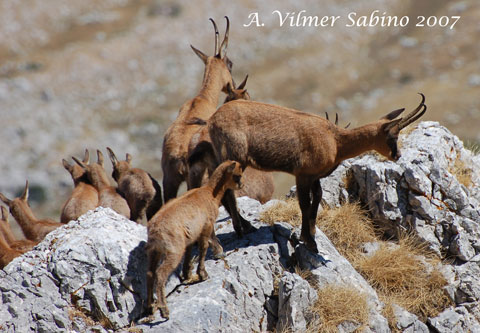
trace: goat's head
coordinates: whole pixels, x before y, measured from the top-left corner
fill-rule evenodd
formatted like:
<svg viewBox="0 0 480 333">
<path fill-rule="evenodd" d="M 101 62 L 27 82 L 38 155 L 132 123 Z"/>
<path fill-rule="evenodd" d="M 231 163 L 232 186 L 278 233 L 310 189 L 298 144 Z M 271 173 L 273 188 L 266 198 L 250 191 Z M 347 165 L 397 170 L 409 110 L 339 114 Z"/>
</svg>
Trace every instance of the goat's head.
<svg viewBox="0 0 480 333">
<path fill-rule="evenodd" d="M 86 164 L 79 160 L 73 156 L 72 159 L 82 168 L 86 171 L 88 177 L 92 184 L 100 184 L 98 182 L 109 183 L 108 178 L 104 169 L 104 158 L 102 152 L 99 150 L 97 150 L 97 162 L 90 164 Z"/>
<path fill-rule="evenodd" d="M 229 20 L 227 16 L 225 16 L 226 20 L 226 30 L 225 35 L 220 47 L 218 47 L 219 35 L 218 29 L 215 22 L 211 17 L 210 20 L 214 26 L 215 34 L 215 49 L 214 56 L 208 56 L 204 53 L 196 48 L 194 46 L 190 45 L 193 50 L 198 57 L 202 60 L 206 67 L 205 74 L 212 68 L 220 69 L 220 74 L 223 82 L 230 83 L 232 82 L 231 73 L 233 64 L 226 54 L 227 50 L 229 34 Z M 226 83 L 222 89 L 223 93 L 227 93 Z"/>
<path fill-rule="evenodd" d="M 69 164 L 65 159 L 61 159 L 64 167 L 71 175 L 74 182 L 82 181 L 86 181 L 87 179 L 86 175 L 86 171 L 80 166 L 77 164 Z M 85 165 L 89 165 L 89 153 L 88 149 L 85 149 L 85 152 L 84 157 L 82 161 Z"/>
<path fill-rule="evenodd" d="M 232 84 L 228 83 L 227 86 L 227 95 L 225 99 L 224 104 L 230 101 L 242 99 L 245 100 L 250 100 L 250 96 L 245 88 L 246 83 L 248 78 L 248 73 L 245 78 L 239 86 L 235 88 L 235 84 L 232 79 Z"/>
<path fill-rule="evenodd" d="M 21 196 L 10 200 L 1 193 L 0 194 L 0 200 L 4 202 L 9 208 L 13 216 L 17 216 L 19 215 L 27 209 L 31 209 L 29 207 L 28 201 L 29 189 L 28 179 L 26 183 L 24 190 Z M 2 208 L 2 216 L 3 214 L 3 206 Z M 7 215 L 7 220 L 8 218 L 8 213 Z"/>
<path fill-rule="evenodd" d="M 241 167 L 240 163 L 233 161 L 226 161 L 225 163 L 224 161 L 225 167 L 225 172 L 226 182 L 225 184 L 226 188 L 231 189 L 237 190 L 242 188 L 243 186 L 241 179 L 243 171 Z"/>
<path fill-rule="evenodd" d="M 424 103 L 425 101 L 425 97 L 422 93 L 418 93 L 423 97 L 420 103 L 410 114 L 402 118 L 397 118 L 404 110 L 404 108 L 393 111 L 383 117 L 379 120 L 380 130 L 380 134 L 378 143 L 375 149 L 384 156 L 392 160 L 397 160 L 402 156 L 397 145 L 398 137 L 401 130 L 421 117 L 426 111 L 427 107 Z"/>
<path fill-rule="evenodd" d="M 107 150 L 113 167 L 112 176 L 117 183 L 122 174 L 130 170 L 132 157 L 129 153 L 126 154 L 126 158 L 125 161 L 119 161 L 111 148 L 107 147 Z"/>
</svg>

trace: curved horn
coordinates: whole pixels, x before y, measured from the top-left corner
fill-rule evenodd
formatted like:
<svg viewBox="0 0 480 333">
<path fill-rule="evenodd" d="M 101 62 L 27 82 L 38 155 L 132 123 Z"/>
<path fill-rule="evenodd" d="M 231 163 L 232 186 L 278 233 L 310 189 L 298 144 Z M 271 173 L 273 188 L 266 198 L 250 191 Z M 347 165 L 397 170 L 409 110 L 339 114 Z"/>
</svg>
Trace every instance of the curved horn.
<svg viewBox="0 0 480 333">
<path fill-rule="evenodd" d="M 97 164 L 101 165 L 103 168 L 104 164 L 104 158 L 103 153 L 99 150 L 97 148 Z"/>
<path fill-rule="evenodd" d="M 89 164 L 89 153 L 88 149 L 85 149 L 85 152 L 83 161 L 85 164 Z"/>
<path fill-rule="evenodd" d="M 329 117 L 328 112 L 325 112 L 326 120 L 329 120 Z"/>
<path fill-rule="evenodd" d="M 418 119 L 426 112 L 427 107 L 424 103 L 425 101 L 425 97 L 423 93 L 419 93 L 422 97 L 422 99 L 420 103 L 415 110 L 414 110 L 400 121 L 399 126 L 400 130 L 404 128 Z"/>
<path fill-rule="evenodd" d="M 338 113 L 336 113 L 335 121 L 335 125 L 338 125 Z"/>
<path fill-rule="evenodd" d="M 72 156 L 72 158 L 78 165 L 84 169 L 87 169 L 87 167 L 83 162 L 79 160 L 74 156 Z"/>
<path fill-rule="evenodd" d="M 29 190 L 28 186 L 29 186 L 28 180 L 26 180 L 26 183 L 24 191 L 21 197 L 20 198 L 21 200 L 26 201 L 28 200 Z"/>
<path fill-rule="evenodd" d="M 248 79 L 248 73 L 243 81 L 242 81 L 238 87 L 238 89 L 244 89 L 245 86 Z"/>
<path fill-rule="evenodd" d="M 112 165 L 116 165 L 118 162 L 118 160 L 113 151 L 110 147 L 108 147 L 106 148 L 109 154 L 110 159 L 112 163 Z"/>
<path fill-rule="evenodd" d="M 219 34 L 217 26 L 215 22 L 212 18 L 209 18 L 209 19 L 212 23 L 214 27 L 215 33 L 215 46 L 214 55 L 217 55 L 219 53 L 218 46 Z"/>
<path fill-rule="evenodd" d="M 226 54 L 226 50 L 228 45 L 229 32 L 230 22 L 229 24 L 229 19 L 226 15 L 225 18 L 227 22 L 226 25 L 226 30 L 224 38 L 220 47 L 219 53 L 220 57 L 220 58 L 224 58 Z"/>
</svg>

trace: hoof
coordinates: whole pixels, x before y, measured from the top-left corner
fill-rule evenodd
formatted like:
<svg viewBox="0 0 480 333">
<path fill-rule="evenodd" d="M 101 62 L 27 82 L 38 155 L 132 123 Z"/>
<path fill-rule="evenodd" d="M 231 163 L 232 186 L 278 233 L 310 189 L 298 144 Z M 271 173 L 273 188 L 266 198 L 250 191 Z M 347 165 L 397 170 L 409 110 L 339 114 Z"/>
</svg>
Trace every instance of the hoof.
<svg viewBox="0 0 480 333">
<path fill-rule="evenodd" d="M 315 240 L 312 236 L 308 235 L 308 236 L 301 235 L 300 239 L 303 241 L 307 249 L 313 253 L 317 254 L 319 253 Z"/>
<path fill-rule="evenodd" d="M 167 321 L 169 318 L 169 311 L 167 307 L 166 306 L 164 307 L 159 308 L 161 314 L 163 318 L 165 318 Z"/>
<path fill-rule="evenodd" d="M 187 279 L 186 279 L 182 282 L 185 284 L 193 284 L 198 282 L 201 281 L 201 277 L 199 275 L 195 274 L 196 275 L 191 276 Z"/>
</svg>

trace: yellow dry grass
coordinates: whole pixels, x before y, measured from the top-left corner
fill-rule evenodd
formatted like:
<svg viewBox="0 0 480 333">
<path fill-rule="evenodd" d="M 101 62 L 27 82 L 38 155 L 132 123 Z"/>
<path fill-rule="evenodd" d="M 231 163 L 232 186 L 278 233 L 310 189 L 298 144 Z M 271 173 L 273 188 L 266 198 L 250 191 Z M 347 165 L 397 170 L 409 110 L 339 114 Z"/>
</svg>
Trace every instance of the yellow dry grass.
<svg viewBox="0 0 480 333">
<path fill-rule="evenodd" d="M 472 176 L 473 171 L 471 167 L 467 166 L 464 161 L 459 158 L 457 158 L 453 166 L 454 167 L 451 167 L 449 171 L 455 176 L 459 183 L 460 183 L 467 187 L 467 188 L 472 186 L 473 185 Z"/>
<path fill-rule="evenodd" d="M 309 325 L 307 332 L 338 332 L 337 326 L 346 321 L 350 321 L 360 325 L 357 331 L 362 331 L 362 329 L 368 321 L 368 309 L 366 295 L 354 288 L 349 286 L 335 285 L 329 285 L 324 288 L 318 290 L 318 299 L 311 309 L 314 315 L 317 319 Z"/>
<path fill-rule="evenodd" d="M 294 226 L 301 226 L 301 213 L 297 199 L 288 199 L 288 200 L 277 203 L 265 210 L 260 214 L 260 220 L 271 225 L 272 225 L 276 222 L 285 222 L 290 224 Z"/>
<path fill-rule="evenodd" d="M 360 255 L 361 250 L 360 247 L 363 243 L 376 241 L 375 232 L 372 221 L 367 217 L 366 212 L 362 209 L 358 203 L 347 203 L 342 206 L 334 209 L 326 208 L 317 215 L 317 225 L 334 244 L 338 251 L 349 260 L 353 260 Z"/>
<path fill-rule="evenodd" d="M 371 257 L 365 256 L 357 258 L 353 263 L 354 267 L 362 274 L 377 291 L 381 299 L 387 303 L 394 303 L 415 314 L 424 320 L 428 317 L 435 316 L 451 303 L 443 288 L 448 283 L 436 267 L 440 260 L 430 257 L 424 246 L 418 244 L 413 236 L 402 236 L 396 247 L 384 242 L 380 247 Z M 423 255 L 434 270 L 429 270 L 418 255 Z M 388 315 L 389 307 L 386 307 L 387 317 L 394 318 L 393 314 Z M 393 326 L 394 322 L 389 322 Z"/>
<path fill-rule="evenodd" d="M 94 326 L 96 323 L 92 318 L 88 316 L 83 312 L 81 310 L 74 307 L 72 307 L 68 309 L 69 320 L 73 322 L 75 318 L 79 318 L 89 327 Z"/>
</svg>

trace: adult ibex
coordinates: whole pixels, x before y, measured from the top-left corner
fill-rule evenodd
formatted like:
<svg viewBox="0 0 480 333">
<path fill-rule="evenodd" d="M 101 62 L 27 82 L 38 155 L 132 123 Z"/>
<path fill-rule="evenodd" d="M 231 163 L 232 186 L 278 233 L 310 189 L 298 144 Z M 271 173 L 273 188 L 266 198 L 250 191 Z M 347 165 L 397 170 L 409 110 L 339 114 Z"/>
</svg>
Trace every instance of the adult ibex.
<svg viewBox="0 0 480 333">
<path fill-rule="evenodd" d="M 198 149 L 191 154 L 190 161 L 194 160 L 209 152 L 214 153 L 218 164 L 226 159 L 240 162 L 243 168 L 250 166 L 261 170 L 286 172 L 295 175 L 299 202 L 302 213 L 302 223 L 301 238 L 310 250 L 318 252 L 314 237 L 317 211 L 322 195 L 322 191 L 319 179 L 330 175 L 343 160 L 356 156 L 370 150 L 375 150 L 390 159 L 397 160 L 400 156 L 397 145 L 398 136 L 401 129 L 420 118 L 426 112 L 425 97 L 421 94 L 422 100 L 417 108 L 404 118 L 397 118 L 405 109 L 399 109 L 391 112 L 377 121 L 354 129 L 344 129 L 319 116 L 273 105 L 243 100 L 233 101 L 221 106 L 208 122 L 208 129 L 213 145 L 199 145 Z M 241 237 L 249 226 L 237 211 L 235 197 L 231 191 L 227 191 L 225 195 L 226 207 L 232 217 L 236 233 Z"/>
<path fill-rule="evenodd" d="M 183 104 L 175 121 L 169 126 L 164 137 L 162 159 L 163 181 L 164 199 L 165 203 L 172 198 L 176 197 L 180 184 L 187 179 L 187 156 L 188 146 L 192 136 L 199 128 L 198 121 L 205 121 L 216 111 L 220 92 L 227 92 L 227 86 L 232 83 L 231 70 L 232 64 L 226 55 L 226 50 L 228 45 L 229 27 L 229 21 L 226 16 L 227 24 L 224 40 L 218 48 L 218 30 L 215 22 L 211 18 L 215 31 L 215 52 L 214 56 L 208 56 L 199 50 L 192 46 L 191 47 L 196 54 L 204 62 L 205 67 L 202 86 L 197 96 Z"/>
<path fill-rule="evenodd" d="M 244 170 L 243 177 L 243 182 L 244 186 L 240 190 L 235 192 L 236 197 L 247 196 L 264 203 L 270 200 L 273 196 L 274 188 L 273 177 L 271 173 L 262 171 L 249 167 Z M 205 183 L 207 178 L 207 169 L 210 176 L 213 172 L 215 163 L 209 159 L 209 156 L 205 156 L 205 160 L 199 159 L 188 164 L 188 178 L 187 183 L 189 189 L 196 188 Z M 224 103 L 239 99 L 250 100 L 250 97 L 245 86 L 248 78 L 248 74 L 238 87 L 232 87 L 229 83 L 227 87 L 227 96 Z M 205 141 L 211 142 L 207 127 L 204 121 L 201 128 L 193 135 L 188 148 L 189 155 L 193 152 L 198 144 Z"/>
</svg>

